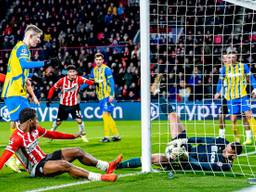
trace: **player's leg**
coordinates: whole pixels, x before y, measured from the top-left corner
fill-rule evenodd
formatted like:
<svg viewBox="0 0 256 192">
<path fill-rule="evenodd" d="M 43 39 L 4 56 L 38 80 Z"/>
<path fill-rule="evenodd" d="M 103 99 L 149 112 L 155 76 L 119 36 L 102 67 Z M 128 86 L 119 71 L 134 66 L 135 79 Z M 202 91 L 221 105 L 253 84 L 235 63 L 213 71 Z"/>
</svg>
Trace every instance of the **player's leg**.
<svg viewBox="0 0 256 192">
<path fill-rule="evenodd" d="M 65 160 L 51 160 L 49 161 L 48 161 L 44 164 L 43 169 L 44 176 L 50 176 L 60 174 L 67 172 L 70 176 L 78 178 L 85 178 L 92 181 L 116 181 L 117 177 L 115 174 L 106 174 L 104 175 L 96 173 L 90 172 L 82 168 L 75 166 L 69 162 Z"/>
<path fill-rule="evenodd" d="M 244 143 L 242 144 L 247 145 L 253 144 L 252 143 L 252 134 L 248 120 L 244 113 L 243 112 L 242 118 L 241 116 L 242 120 L 244 129 L 245 127 L 246 138 Z"/>
<path fill-rule="evenodd" d="M 60 104 L 59 107 L 57 117 L 57 119 L 53 122 L 51 130 L 54 131 L 56 131 L 59 126 L 61 125 L 62 121 L 67 119 L 68 118 L 68 114 L 66 109 L 65 106 L 64 106 Z"/>
<path fill-rule="evenodd" d="M 88 140 L 86 136 L 86 132 L 84 126 L 84 121 L 83 123 L 80 107 L 78 103 L 76 106 L 73 106 L 70 112 L 72 116 L 72 117 L 78 124 L 79 129 L 80 133 L 83 133 L 83 137 L 82 135 L 81 138 L 84 142 L 88 142 Z"/>
<path fill-rule="evenodd" d="M 230 119 L 232 124 L 232 130 L 234 134 L 234 139 L 236 142 L 240 142 L 240 136 L 239 131 L 237 127 L 237 114 L 241 113 L 240 112 L 240 101 L 234 100 L 229 100 L 228 103 L 228 110 L 230 115 Z"/>
<path fill-rule="evenodd" d="M 102 140 L 100 141 L 105 143 L 107 142 L 110 142 L 110 126 L 109 119 L 108 114 L 109 116 L 108 112 L 105 112 L 105 108 L 107 108 L 107 104 L 106 99 L 103 99 L 99 101 L 100 107 L 100 112 L 102 113 L 102 117 L 104 126 L 104 136 Z"/>
<path fill-rule="evenodd" d="M 113 137 L 112 136 L 112 141 L 120 141 L 121 139 L 120 135 L 115 122 L 113 118 L 112 117 L 111 113 L 113 112 L 115 106 L 113 102 L 111 103 L 108 102 L 108 100 L 109 98 L 106 99 L 107 105 L 107 106 L 108 107 L 104 108 L 104 112 L 108 113 L 107 114 L 108 121 L 109 123 L 109 127 L 112 133 Z"/>
<path fill-rule="evenodd" d="M 228 115 L 227 100 L 225 98 L 222 100 L 222 104 L 220 109 L 219 118 L 219 137 L 224 138 L 225 136 L 225 118 L 227 113 Z"/>
<path fill-rule="evenodd" d="M 111 162 L 110 163 L 105 161 L 99 160 L 94 157 L 90 154 L 83 151 L 82 149 L 78 148 L 66 148 L 61 150 L 62 155 L 62 159 L 67 161 L 70 162 L 71 162 L 77 159 L 78 160 L 83 164 L 89 166 L 93 166 L 99 169 L 108 173 L 112 173 L 115 169 L 117 165 L 121 162 L 122 158 L 122 155 L 119 155 L 116 160 L 115 160 Z"/>
<path fill-rule="evenodd" d="M 256 122 L 255 118 L 254 118 L 251 110 L 250 110 L 248 98 L 247 97 L 243 97 L 241 103 L 242 109 L 241 109 L 244 113 L 246 117 L 247 122 L 248 120 L 249 126 L 250 128 L 253 133 L 254 137 L 255 140 L 256 136 Z M 248 135 L 249 133 L 249 129 L 247 129 L 248 131 Z"/>
<path fill-rule="evenodd" d="M 18 126 L 19 124 L 19 115 L 21 110 L 30 106 L 27 99 L 22 97 L 10 97 L 12 98 L 7 98 L 5 99 L 5 103 L 9 112 L 11 120 L 10 126 L 10 130 L 12 134 Z M 20 163 L 15 154 L 6 162 L 6 166 L 7 166 L 16 172 L 20 172 L 20 168 L 19 167 Z"/>
</svg>

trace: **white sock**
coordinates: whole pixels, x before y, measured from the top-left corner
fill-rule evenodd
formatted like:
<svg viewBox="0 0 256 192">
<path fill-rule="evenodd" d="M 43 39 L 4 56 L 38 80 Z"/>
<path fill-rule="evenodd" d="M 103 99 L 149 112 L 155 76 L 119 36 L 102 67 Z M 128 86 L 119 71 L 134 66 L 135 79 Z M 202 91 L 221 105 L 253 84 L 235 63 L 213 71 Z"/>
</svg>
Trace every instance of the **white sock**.
<svg viewBox="0 0 256 192">
<path fill-rule="evenodd" d="M 56 121 L 54 121 L 52 125 L 52 129 L 50 130 L 55 131 L 56 130 L 58 126 L 57 125 Z"/>
<path fill-rule="evenodd" d="M 224 138 L 225 136 L 225 129 L 219 129 L 219 137 Z"/>
<path fill-rule="evenodd" d="M 78 125 L 80 132 L 84 132 L 84 122 L 82 122 L 82 123 Z"/>
<path fill-rule="evenodd" d="M 101 174 L 90 172 L 89 171 L 88 180 L 93 181 L 101 181 Z"/>
<path fill-rule="evenodd" d="M 252 135 L 251 130 L 246 130 L 246 139 L 251 139 L 252 137 Z"/>
<path fill-rule="evenodd" d="M 109 165 L 109 163 L 105 161 L 98 160 L 97 165 L 96 163 L 96 168 L 101 169 L 99 170 L 106 171 L 108 169 Z"/>
</svg>

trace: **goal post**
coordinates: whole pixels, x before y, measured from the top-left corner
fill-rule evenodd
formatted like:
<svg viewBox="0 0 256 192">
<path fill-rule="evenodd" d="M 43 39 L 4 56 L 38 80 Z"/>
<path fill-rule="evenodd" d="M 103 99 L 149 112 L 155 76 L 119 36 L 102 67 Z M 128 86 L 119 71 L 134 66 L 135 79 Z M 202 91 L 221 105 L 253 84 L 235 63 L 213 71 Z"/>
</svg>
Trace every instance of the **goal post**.
<svg viewBox="0 0 256 192">
<path fill-rule="evenodd" d="M 140 0 L 140 35 L 141 57 L 141 136 L 142 154 L 141 158 L 142 164 L 142 172 L 150 172 L 151 170 L 151 132 L 150 111 L 150 101 L 151 103 L 150 94 L 150 43 L 149 39 L 150 35 L 149 28 L 149 0 Z"/>
<path fill-rule="evenodd" d="M 209 137 L 216 138 L 220 136 L 219 110 L 222 104 L 221 100 L 215 100 L 213 96 L 215 95 L 221 67 L 223 66 L 222 58 L 224 50 L 235 48 L 240 52 L 238 56 L 242 63 L 247 63 L 251 69 L 252 74 L 256 74 L 256 23 L 256 17 L 255 13 L 256 7 L 256 0 L 193 0 L 140 0 L 140 35 L 141 65 L 141 102 L 142 172 L 151 172 L 151 148 L 153 153 L 165 153 L 166 144 L 171 141 L 170 124 L 168 117 L 168 112 L 162 110 L 160 105 L 164 105 L 168 109 L 168 105 L 172 105 L 174 109 L 179 116 L 184 127 L 186 127 L 188 137 Z M 222 175 L 237 175 L 251 176 L 255 177 L 256 173 L 256 163 L 255 142 L 250 145 L 243 147 L 243 153 L 234 162 L 230 171 L 198 170 L 178 170 L 184 172 L 190 171 L 197 172 L 210 172 L 214 175 L 218 173 Z M 154 80 L 149 78 L 159 76 L 161 72 L 160 94 L 151 101 L 153 96 L 150 92 L 150 83 Z M 232 124 L 228 116 L 226 116 L 225 134 L 223 131 L 224 138 L 231 142 L 236 140 L 234 132 L 231 128 Z M 240 140 L 242 144 L 248 135 L 245 124 L 239 119 L 237 127 L 240 131 Z M 157 110 L 152 110 L 153 106 L 158 108 L 158 117 L 154 116 L 153 121 L 151 121 L 150 111 L 156 113 Z M 248 93 L 250 98 L 250 102 L 253 102 L 250 96 L 252 90 L 249 88 Z M 166 100 L 165 104 L 160 102 L 164 96 Z M 249 106 L 256 108 L 254 103 Z M 255 116 L 256 110 L 253 110 Z M 212 157 L 214 160 L 214 153 Z"/>
</svg>

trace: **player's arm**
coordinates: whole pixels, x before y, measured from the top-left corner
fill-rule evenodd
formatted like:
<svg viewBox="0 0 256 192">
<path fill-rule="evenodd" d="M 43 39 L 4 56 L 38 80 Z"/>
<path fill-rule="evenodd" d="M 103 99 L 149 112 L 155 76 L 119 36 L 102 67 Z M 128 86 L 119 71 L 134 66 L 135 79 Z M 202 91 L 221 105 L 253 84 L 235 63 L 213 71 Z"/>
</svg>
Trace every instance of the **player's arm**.
<svg viewBox="0 0 256 192">
<path fill-rule="evenodd" d="M 214 99 L 218 99 L 220 97 L 222 88 L 223 86 L 223 80 L 225 76 L 225 66 L 223 66 L 220 70 L 220 74 L 216 90 L 216 95 L 215 93 Z"/>
<path fill-rule="evenodd" d="M 37 126 L 38 133 L 39 131 L 39 136 L 41 136 L 52 139 L 75 139 L 83 135 L 80 134 L 82 133 L 72 134 L 63 133 L 55 131 L 50 131 L 43 128 L 39 126 L 38 128 Z"/>
<path fill-rule="evenodd" d="M 252 90 L 253 95 L 256 95 L 256 81 L 254 76 L 251 72 L 249 66 L 246 64 L 244 64 L 244 72 L 248 77 L 249 75 L 249 79 L 250 83 L 253 87 L 253 92 Z"/>
<path fill-rule="evenodd" d="M 78 79 L 79 77 L 78 82 L 80 85 L 84 84 L 89 85 L 93 85 L 94 83 L 94 81 L 92 80 L 90 80 L 84 77 L 80 76 L 79 75 Z"/>
<path fill-rule="evenodd" d="M 188 143 L 193 144 L 203 144 L 201 143 L 206 144 L 214 144 L 218 143 L 217 140 L 217 138 L 211 137 L 192 137 L 188 138 Z"/>
<path fill-rule="evenodd" d="M 64 79 L 62 78 L 56 82 L 49 90 L 47 98 L 47 100 L 51 100 L 56 90 L 62 86 L 64 82 Z"/>
<path fill-rule="evenodd" d="M 45 63 L 44 61 L 29 61 L 29 51 L 25 45 L 21 46 L 17 49 L 16 55 L 17 53 L 17 57 L 19 60 L 22 68 L 24 69 L 37 68 L 42 67 L 46 64 Z"/>
<path fill-rule="evenodd" d="M 33 102 L 38 105 L 40 104 L 40 103 L 35 94 L 31 83 L 29 79 L 27 79 L 26 82 L 26 87 L 29 94 L 32 98 Z"/>
<path fill-rule="evenodd" d="M 115 91 L 114 93 L 115 89 L 115 83 L 113 78 L 112 71 L 110 68 L 106 68 L 105 73 L 107 81 L 110 86 L 110 95 L 109 102 L 112 102 L 115 96 Z"/>
<path fill-rule="evenodd" d="M 232 166 L 231 163 L 213 162 L 215 163 L 205 162 L 199 162 L 199 161 L 195 159 L 190 157 L 189 159 L 189 163 L 190 163 L 192 169 L 195 170 L 213 171 L 228 171 L 230 170 Z"/>
<path fill-rule="evenodd" d="M 22 146 L 22 142 L 21 138 L 20 138 L 16 136 L 17 137 L 12 137 L 10 140 L 9 144 L 4 151 L 0 158 L 0 171 L 4 165 L 15 152 L 16 150 Z"/>
</svg>

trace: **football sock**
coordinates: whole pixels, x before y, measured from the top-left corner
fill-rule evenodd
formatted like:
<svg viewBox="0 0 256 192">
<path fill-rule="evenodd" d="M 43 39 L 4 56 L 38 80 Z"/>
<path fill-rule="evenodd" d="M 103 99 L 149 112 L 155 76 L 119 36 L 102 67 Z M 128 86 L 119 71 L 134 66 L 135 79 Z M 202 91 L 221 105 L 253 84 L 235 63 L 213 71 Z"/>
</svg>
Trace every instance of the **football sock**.
<svg viewBox="0 0 256 192">
<path fill-rule="evenodd" d="M 249 124 L 254 136 L 254 140 L 256 137 L 256 119 L 255 121 L 254 117 L 250 117 L 252 118 L 248 119 Z"/>
<path fill-rule="evenodd" d="M 119 134 L 118 130 L 116 126 L 116 124 L 114 120 L 110 114 L 109 116 L 110 128 L 111 130 L 113 135 L 115 136 L 119 136 Z"/>
<path fill-rule="evenodd" d="M 95 181 L 100 181 L 101 179 L 101 174 L 90 172 L 89 171 L 88 180 Z"/>
<path fill-rule="evenodd" d="M 109 137 L 110 135 L 110 129 L 108 115 L 109 114 L 103 113 L 103 117 L 104 129 L 104 137 Z"/>
<path fill-rule="evenodd" d="M 78 125 L 80 132 L 84 132 L 85 131 L 84 128 L 84 122 L 80 123 L 82 124 L 78 124 Z"/>
<path fill-rule="evenodd" d="M 98 160 L 97 165 L 96 163 L 96 168 L 101 169 L 99 170 L 106 171 L 108 169 L 109 165 L 109 163 L 105 161 Z"/>
<path fill-rule="evenodd" d="M 118 169 L 125 168 L 134 168 L 141 167 L 142 163 L 141 165 L 141 158 L 133 158 L 125 161 L 123 161 L 119 164 L 117 166 Z"/>
<path fill-rule="evenodd" d="M 219 137 L 224 138 L 225 136 L 225 129 L 219 129 Z"/>
<path fill-rule="evenodd" d="M 252 135 L 251 130 L 246 130 L 246 139 L 251 139 Z"/>
<path fill-rule="evenodd" d="M 57 121 L 53 121 L 52 128 L 51 130 L 54 131 L 56 130 L 58 126 L 56 122 Z"/>
</svg>

